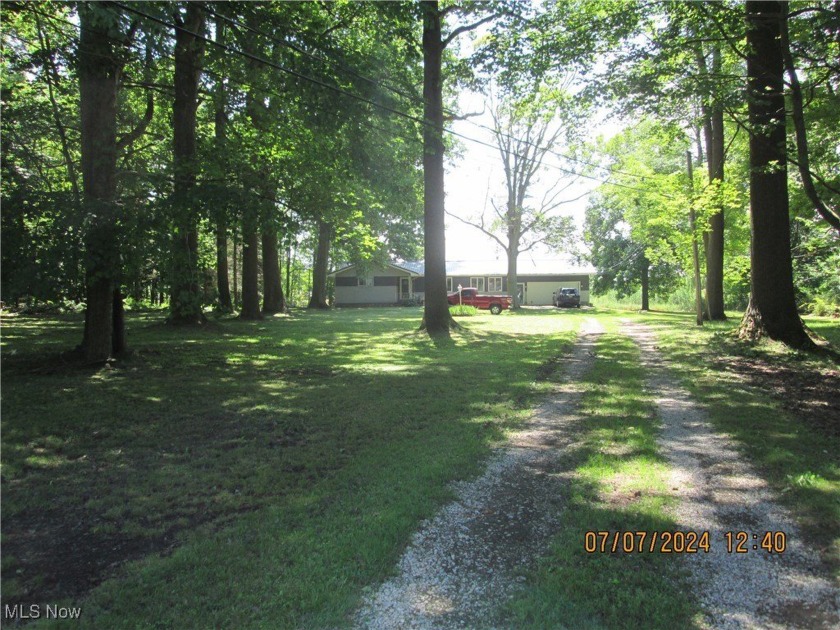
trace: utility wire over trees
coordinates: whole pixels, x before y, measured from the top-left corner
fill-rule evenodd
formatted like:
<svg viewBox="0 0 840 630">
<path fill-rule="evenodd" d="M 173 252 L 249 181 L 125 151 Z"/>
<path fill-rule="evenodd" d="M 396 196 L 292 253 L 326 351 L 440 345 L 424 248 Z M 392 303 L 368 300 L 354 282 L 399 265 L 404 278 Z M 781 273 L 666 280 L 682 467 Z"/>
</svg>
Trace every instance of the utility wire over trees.
<svg viewBox="0 0 840 630">
<path fill-rule="evenodd" d="M 57 3 L 4 3 L 3 52 L 3 298 L 86 303 L 84 353 L 93 362 L 123 349 L 122 296 L 163 305 L 168 294 L 173 317 L 186 304 L 195 318 L 217 299 L 227 309 L 225 264 L 232 261 L 234 294 L 240 286 L 242 236 L 248 237 L 248 307 L 255 316 L 278 302 L 266 289 L 265 259 L 273 271 L 276 241 L 301 244 L 300 257 L 309 262 L 321 231 L 319 280 L 331 260 L 377 263 L 389 256 L 414 256 L 422 236 L 419 198 L 423 195 L 428 277 L 426 324 L 434 335 L 452 325 L 445 302 L 443 160 L 447 137 L 500 148 L 445 124 L 454 116 L 443 104 L 444 87 L 489 81 L 524 88 L 577 68 L 591 87 L 582 98 L 667 122 L 679 121 L 682 131 L 699 139 L 695 165 L 707 161 L 709 182 L 696 180 L 698 237 L 707 229 L 706 290 L 712 312 L 716 294 L 708 281 L 718 275 L 712 241 L 725 245 L 724 275 L 728 306 L 746 304 L 744 278 L 749 275 L 745 204 L 735 197 L 746 187 L 744 131 L 762 135 L 745 116 L 741 5 L 689 3 L 532 3 L 516 0 L 489 3 Z M 797 164 L 788 181 L 797 248 L 792 295 L 800 303 L 825 298 L 836 304 L 837 284 L 819 279 L 832 275 L 837 246 L 837 201 L 840 188 L 836 88 L 839 75 L 837 13 L 833 5 L 783 5 L 779 35 L 792 119 L 785 158 Z M 593 164 L 553 148 L 542 162 L 547 174 L 575 172 L 579 177 L 605 182 L 623 216 L 615 224 L 636 246 L 626 251 L 646 254 L 652 276 L 662 263 L 687 269 L 684 191 L 668 169 L 651 174 L 621 162 Z M 504 131 L 495 135 L 496 144 L 508 145 L 513 174 L 548 144 Z M 754 225 L 754 303 L 768 322 L 775 306 L 759 297 L 759 259 L 765 261 L 767 240 Z M 467 58 L 457 46 L 461 36 L 482 26 L 475 51 Z M 509 213 L 506 199 L 483 221 L 486 229 Z M 662 137 L 645 147 L 642 167 L 654 153 Z M 724 233 L 715 226 L 715 211 L 723 208 Z M 502 227 L 496 235 L 511 249 L 510 234 Z M 602 69 L 608 61 L 606 81 L 590 82 Z M 755 199 L 753 218 L 768 210 Z M 320 281 L 315 303 L 327 303 Z M 214 19 L 206 28 L 187 17 Z M 725 182 L 720 171 L 721 155 L 727 155 Z M 420 96 L 421 71 L 426 72 L 425 93 Z M 424 40 L 418 47 L 422 15 Z M 242 222 L 254 218 L 242 235 Z M 787 243 L 787 232 L 773 235 Z"/>
<path fill-rule="evenodd" d="M 486 209 L 477 219 L 466 219 L 452 213 L 447 213 L 458 220 L 479 230 L 499 244 L 506 254 L 508 292 L 513 295 L 513 309 L 520 308 L 517 286 L 517 263 L 519 255 L 541 245 L 557 250 L 570 248 L 573 243 L 573 222 L 571 217 L 557 215 L 558 209 L 581 198 L 568 196 L 578 178 L 570 174 L 559 176 L 539 197 L 533 194 L 545 174 L 544 161 L 560 144 L 566 144 L 573 135 L 577 118 L 571 96 L 560 89 L 537 90 L 524 97 L 498 102 L 491 110 L 494 140 L 497 147 L 504 174 L 506 193 L 502 202 L 491 199 L 492 215 Z"/>
</svg>

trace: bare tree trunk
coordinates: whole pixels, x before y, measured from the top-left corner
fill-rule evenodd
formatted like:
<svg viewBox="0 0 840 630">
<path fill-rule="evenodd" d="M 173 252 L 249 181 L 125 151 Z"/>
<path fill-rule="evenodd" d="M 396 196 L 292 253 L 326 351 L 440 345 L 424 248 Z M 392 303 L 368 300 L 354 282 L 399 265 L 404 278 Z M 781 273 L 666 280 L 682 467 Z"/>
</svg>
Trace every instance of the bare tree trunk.
<svg viewBox="0 0 840 630">
<path fill-rule="evenodd" d="M 227 228 L 226 222 L 220 218 L 216 231 L 216 254 L 217 282 L 219 306 L 222 311 L 229 312 L 233 310 L 229 281 L 228 264 L 228 251 Z"/>
<path fill-rule="evenodd" d="M 318 240 L 315 252 L 313 264 L 313 282 L 311 298 L 308 307 L 313 308 L 324 309 L 329 308 L 327 301 L 327 277 L 329 265 L 329 253 L 332 234 L 332 226 L 324 221 L 319 221 L 318 226 Z"/>
<path fill-rule="evenodd" d="M 175 229 L 173 241 L 173 281 L 170 308 L 170 321 L 179 324 L 197 324 L 205 321 L 202 309 L 198 264 L 198 241 L 197 226 L 198 216 L 191 195 L 196 183 L 196 142 L 195 138 L 199 80 L 204 47 L 203 42 L 191 33 L 197 33 L 204 29 L 204 15 L 199 3 L 186 3 L 186 13 L 182 22 L 177 11 L 175 19 L 183 28 L 176 29 L 173 118 L 174 150 L 174 173 Z"/>
<path fill-rule="evenodd" d="M 120 260 L 117 242 L 116 211 L 116 165 L 117 151 L 116 130 L 117 94 L 122 65 L 104 24 L 100 23 L 96 11 L 84 5 L 79 5 L 80 33 L 78 60 L 81 124 L 81 161 L 85 208 L 89 221 L 85 239 L 86 261 L 85 270 L 87 298 L 83 341 L 80 349 L 86 362 L 106 361 L 114 349 L 114 292 L 120 267 Z M 124 331 L 120 330 L 116 333 L 124 347 Z M 121 318 L 116 324 L 122 325 Z"/>
<path fill-rule="evenodd" d="M 263 282 L 264 286 L 263 303 L 263 313 L 273 314 L 286 311 L 280 272 L 276 229 L 272 227 L 263 229 L 262 238 L 263 266 Z"/>
<path fill-rule="evenodd" d="M 687 166 L 687 172 L 689 187 L 689 224 L 691 233 L 692 247 L 692 253 L 695 299 L 695 305 L 696 323 L 699 327 L 703 325 L 703 307 L 699 250 L 696 228 L 696 220 L 694 204 L 693 168 L 691 150 L 686 150 Z"/>
<path fill-rule="evenodd" d="M 233 241 L 233 304 L 234 310 L 238 309 L 240 305 L 239 278 L 239 247 L 238 230 L 234 228 Z"/>
<path fill-rule="evenodd" d="M 794 347 L 805 348 L 813 346 L 796 309 L 791 260 L 789 203 L 788 199 L 784 85 L 783 78 L 784 68 L 781 43 L 782 21 L 786 19 L 787 3 L 771 1 L 746 2 L 747 38 L 748 109 L 750 133 L 750 205 L 752 246 L 751 251 L 751 292 L 750 301 L 739 330 L 741 338 L 757 339 L 765 335 Z"/>
<path fill-rule="evenodd" d="M 509 241 L 511 244 L 507 252 L 508 264 L 507 276 L 508 292 L 512 297 L 512 310 L 519 310 L 521 305 L 517 290 L 518 280 L 518 250 L 513 244 L 519 241 Z"/>
<path fill-rule="evenodd" d="M 804 114 L 804 100 L 801 85 L 797 74 L 793 56 L 790 48 L 788 24 L 785 18 L 782 24 L 782 49 L 785 68 L 789 78 L 791 90 L 791 115 L 794 125 L 796 141 L 798 167 L 804 190 L 814 208 L 822 217 L 831 226 L 840 233 L 840 208 L 832 208 L 824 202 L 816 188 L 810 166 L 810 159 L 807 136 L 807 129 Z M 834 12 L 840 17 L 840 3 L 834 2 Z"/>
<path fill-rule="evenodd" d="M 259 301 L 259 234 L 256 228 L 256 217 L 247 217 L 243 224 L 242 284 L 242 307 L 240 315 L 242 319 L 256 320 L 262 318 Z"/>
<path fill-rule="evenodd" d="M 228 220 L 227 213 L 229 204 L 223 203 L 218 210 L 216 229 L 216 261 L 218 300 L 220 311 L 229 312 L 233 310 L 230 291 L 228 267 Z M 225 158 L 227 149 L 226 142 L 227 121 L 226 108 L 226 93 L 224 81 L 218 79 L 216 83 L 215 104 L 215 123 L 214 127 L 217 158 L 222 166 L 222 172 L 226 174 L 227 161 Z M 216 42 L 222 46 L 225 42 L 225 31 L 226 25 L 224 19 L 219 18 L 215 19 L 216 36 Z"/>
<path fill-rule="evenodd" d="M 646 256 L 643 255 L 641 261 L 641 311 L 650 311 L 649 298 L 649 275 L 650 263 Z"/>
<path fill-rule="evenodd" d="M 422 44 L 424 60 L 424 157 L 424 215 L 425 301 L 423 327 L 431 336 L 447 335 L 454 322 L 450 314 L 446 291 L 445 242 L 444 148 L 443 139 L 442 70 L 442 56 L 444 48 L 439 7 L 437 0 L 424 0 L 421 4 L 423 16 L 423 29 Z"/>
<path fill-rule="evenodd" d="M 289 243 L 286 250 L 286 265 L 285 269 L 286 279 L 286 286 L 285 293 L 287 300 L 291 300 L 291 280 L 292 252 L 291 244 Z M 295 306 L 294 301 L 290 305 Z"/>
<path fill-rule="evenodd" d="M 710 217 L 710 228 L 705 242 L 706 248 L 706 295 L 710 320 L 725 320 L 723 282 L 724 268 L 724 211 L 721 209 Z M 709 119 L 710 133 L 707 143 L 707 160 L 710 181 L 718 181 L 723 184 L 725 163 L 724 126 L 724 113 L 722 104 L 716 100 L 711 106 Z M 721 74 L 721 50 L 717 46 L 713 51 L 712 72 L 715 77 Z"/>
</svg>

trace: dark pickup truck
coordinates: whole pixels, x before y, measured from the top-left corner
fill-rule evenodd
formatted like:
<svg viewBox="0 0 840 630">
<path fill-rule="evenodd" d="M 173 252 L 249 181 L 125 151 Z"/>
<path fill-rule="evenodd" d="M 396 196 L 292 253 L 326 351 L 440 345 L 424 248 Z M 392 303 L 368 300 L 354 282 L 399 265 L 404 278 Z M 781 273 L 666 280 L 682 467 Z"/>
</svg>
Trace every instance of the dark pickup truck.
<svg viewBox="0 0 840 630">
<path fill-rule="evenodd" d="M 492 314 L 499 314 L 505 309 L 510 309 L 512 305 L 512 297 L 504 295 L 493 295 L 479 294 L 477 288 L 463 288 L 460 292 L 460 297 L 458 292 L 449 293 L 447 298 L 450 305 L 458 305 L 460 304 L 472 306 L 479 309 L 489 309 Z"/>
<path fill-rule="evenodd" d="M 555 307 L 573 307 L 580 308 L 580 296 L 579 291 L 575 288 L 561 288 L 553 294 Z"/>
</svg>

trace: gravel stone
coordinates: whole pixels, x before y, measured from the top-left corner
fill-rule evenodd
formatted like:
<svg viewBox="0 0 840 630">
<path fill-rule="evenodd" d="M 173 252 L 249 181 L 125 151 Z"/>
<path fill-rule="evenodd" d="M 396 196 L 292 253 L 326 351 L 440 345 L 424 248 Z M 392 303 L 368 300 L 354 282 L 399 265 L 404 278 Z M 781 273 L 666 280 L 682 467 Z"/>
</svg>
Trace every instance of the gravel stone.
<svg viewBox="0 0 840 630">
<path fill-rule="evenodd" d="M 518 432 L 492 456 L 483 474 L 476 480 L 454 484 L 457 498 L 419 529 L 399 562 L 396 575 L 365 600 L 355 619 L 356 628 L 381 629 L 410 629 L 494 628 L 494 611 L 522 585 L 525 571 L 543 554 L 558 528 L 558 519 L 564 507 L 564 493 L 569 473 L 563 465 L 561 453 L 572 440 L 568 427 L 576 420 L 581 390 L 576 384 L 593 363 L 595 338 L 603 331 L 596 320 L 586 320 L 572 352 L 563 362 L 566 385 L 560 385 Z"/>
<path fill-rule="evenodd" d="M 533 566 L 558 530 L 568 482 L 574 473 L 563 455 L 576 447 L 574 425 L 580 418 L 578 410 L 582 390 L 577 384 L 594 362 L 596 338 L 603 332 L 597 320 L 585 320 L 575 346 L 564 362 L 564 378 L 525 426 L 491 457 L 484 473 L 475 480 L 454 484 L 457 498 L 420 527 L 397 565 L 397 574 L 368 596 L 354 617 L 355 627 L 373 630 L 483 628 L 499 627 L 495 611 L 525 582 L 524 572 Z M 623 321 L 622 332 L 637 342 L 647 375 L 646 388 L 654 394 L 662 428 L 659 444 L 671 467 L 670 489 L 680 501 L 670 512 L 680 531 L 710 531 L 711 553 L 674 554 L 675 561 L 685 562 L 705 614 L 701 627 L 720 629 L 840 628 L 840 589 L 820 561 L 818 554 L 806 546 L 791 515 L 775 501 L 770 488 L 738 451 L 731 437 L 715 432 L 705 412 L 680 385 L 656 347 L 653 331 L 645 325 Z M 761 540 L 748 540 L 748 554 L 727 553 L 723 534 L 728 531 L 761 534 L 766 531 L 785 531 L 788 546 L 782 555 L 751 548 Z"/>
<path fill-rule="evenodd" d="M 684 554 L 679 557 L 687 563 L 707 617 L 707 627 L 725 629 L 840 628 L 840 589 L 822 565 L 818 554 L 807 546 L 790 514 L 776 502 L 769 486 L 739 452 L 730 436 L 715 432 L 704 411 L 678 383 L 656 346 L 654 332 L 646 325 L 623 321 L 622 332 L 634 339 L 641 349 L 642 363 L 648 373 L 647 386 L 654 394 L 662 427 L 659 443 L 671 466 L 671 487 L 680 501 L 671 514 L 682 531 L 710 531 L 711 553 Z M 787 547 L 783 554 L 771 554 L 761 548 L 761 534 L 767 531 L 786 533 Z M 747 553 L 727 553 L 724 532 L 746 531 L 750 534 Z"/>
</svg>

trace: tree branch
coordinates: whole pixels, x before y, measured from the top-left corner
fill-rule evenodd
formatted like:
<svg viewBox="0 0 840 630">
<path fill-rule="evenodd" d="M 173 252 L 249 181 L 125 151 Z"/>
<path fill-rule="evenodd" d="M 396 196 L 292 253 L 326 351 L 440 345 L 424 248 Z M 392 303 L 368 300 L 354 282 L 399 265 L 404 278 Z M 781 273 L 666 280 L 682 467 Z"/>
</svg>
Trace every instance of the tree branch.
<svg viewBox="0 0 840 630">
<path fill-rule="evenodd" d="M 118 153 L 123 150 L 144 134 L 153 118 L 154 112 L 154 93 L 152 89 L 147 89 L 146 98 L 146 108 L 143 116 L 139 123 L 133 130 L 117 140 L 116 147 Z M 145 58 L 144 79 L 151 80 L 152 51 L 151 45 L 147 42 L 145 53 Z"/>
<path fill-rule="evenodd" d="M 464 33 L 472 31 L 484 24 L 491 21 L 497 17 L 495 13 L 471 24 L 462 26 L 455 29 L 442 41 L 442 48 L 446 48 L 455 38 Z"/>
<path fill-rule="evenodd" d="M 815 187 L 809 164 L 809 154 L 803 108 L 803 99 L 801 87 L 796 71 L 794 61 L 790 50 L 789 31 L 786 17 L 781 23 L 781 44 L 786 71 L 788 75 L 791 89 L 791 98 L 793 107 L 792 116 L 794 122 L 799 171 L 805 193 L 818 213 L 835 229 L 840 233 L 840 215 L 832 208 L 826 206 Z"/>
<path fill-rule="evenodd" d="M 503 249 L 507 253 L 509 249 L 507 245 L 497 236 L 485 228 L 482 224 L 478 224 L 462 218 L 446 210 L 446 214 L 469 226 L 473 227 L 479 230 L 489 237 L 496 241 Z"/>
</svg>

